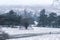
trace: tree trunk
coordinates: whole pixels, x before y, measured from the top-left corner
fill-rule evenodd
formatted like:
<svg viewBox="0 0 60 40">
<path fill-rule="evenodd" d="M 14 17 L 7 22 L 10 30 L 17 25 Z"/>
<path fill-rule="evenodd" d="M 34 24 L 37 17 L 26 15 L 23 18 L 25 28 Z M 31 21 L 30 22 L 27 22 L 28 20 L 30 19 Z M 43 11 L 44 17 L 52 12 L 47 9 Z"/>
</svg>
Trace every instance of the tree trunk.
<svg viewBox="0 0 60 40">
<path fill-rule="evenodd" d="M 26 29 L 29 27 L 25 26 L 25 30 Z"/>
</svg>

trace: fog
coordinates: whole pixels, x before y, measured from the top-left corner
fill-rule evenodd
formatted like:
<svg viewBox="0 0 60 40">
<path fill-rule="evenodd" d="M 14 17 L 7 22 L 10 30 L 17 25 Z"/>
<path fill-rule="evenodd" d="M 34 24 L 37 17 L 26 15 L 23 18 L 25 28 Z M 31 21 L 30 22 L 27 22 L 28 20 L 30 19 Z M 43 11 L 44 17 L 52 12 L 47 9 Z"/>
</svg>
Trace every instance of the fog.
<svg viewBox="0 0 60 40">
<path fill-rule="evenodd" d="M 0 0 L 0 6 L 3 5 L 51 5 L 53 1 L 54 0 Z"/>
</svg>

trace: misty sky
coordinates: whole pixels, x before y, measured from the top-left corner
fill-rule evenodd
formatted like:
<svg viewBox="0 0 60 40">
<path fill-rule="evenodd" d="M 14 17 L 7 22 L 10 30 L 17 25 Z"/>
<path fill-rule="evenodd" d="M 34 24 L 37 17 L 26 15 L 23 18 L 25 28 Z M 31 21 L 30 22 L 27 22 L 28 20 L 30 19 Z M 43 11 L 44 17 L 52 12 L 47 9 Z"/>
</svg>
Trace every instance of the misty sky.
<svg viewBox="0 0 60 40">
<path fill-rule="evenodd" d="M 0 0 L 0 5 L 51 5 L 53 0 Z"/>
</svg>

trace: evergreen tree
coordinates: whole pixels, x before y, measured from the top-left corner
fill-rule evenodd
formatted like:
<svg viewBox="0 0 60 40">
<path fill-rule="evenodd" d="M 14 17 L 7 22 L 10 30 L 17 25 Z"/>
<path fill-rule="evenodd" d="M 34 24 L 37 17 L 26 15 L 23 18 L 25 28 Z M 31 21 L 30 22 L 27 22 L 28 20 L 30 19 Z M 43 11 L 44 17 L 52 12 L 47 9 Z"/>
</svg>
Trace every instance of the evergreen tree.
<svg viewBox="0 0 60 40">
<path fill-rule="evenodd" d="M 39 19 L 38 23 L 39 21 L 38 25 L 41 26 L 45 27 L 47 24 L 47 15 L 45 13 L 45 9 L 44 9 L 42 10 L 41 10 L 39 18 Z"/>
<path fill-rule="evenodd" d="M 60 15 L 58 16 L 57 17 L 57 22 L 56 20 L 57 24 L 57 28 L 58 26 L 60 29 Z"/>
<path fill-rule="evenodd" d="M 15 24 L 16 25 L 20 25 L 21 20 L 21 16 L 17 15 L 16 12 L 15 12 L 12 10 L 7 13 L 0 15 L 0 20 L 1 18 L 0 23 L 2 25 L 8 25 L 9 28 L 10 24 L 13 28 Z"/>
<path fill-rule="evenodd" d="M 57 14 L 53 12 L 49 14 L 48 21 L 48 25 L 52 27 L 53 27 L 57 26 L 56 21 L 57 18 Z"/>
</svg>

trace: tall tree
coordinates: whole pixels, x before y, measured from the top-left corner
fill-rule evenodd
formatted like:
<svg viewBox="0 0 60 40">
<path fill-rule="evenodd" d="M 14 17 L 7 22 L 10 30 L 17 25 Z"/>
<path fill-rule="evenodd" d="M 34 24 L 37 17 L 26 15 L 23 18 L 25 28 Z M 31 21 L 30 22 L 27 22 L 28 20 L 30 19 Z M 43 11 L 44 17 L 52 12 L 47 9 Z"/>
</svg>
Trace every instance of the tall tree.
<svg viewBox="0 0 60 40">
<path fill-rule="evenodd" d="M 39 21 L 38 25 L 41 26 L 45 27 L 47 24 L 47 15 L 45 13 L 45 9 L 44 9 L 42 10 L 41 10 L 39 18 L 39 19 L 38 23 Z"/>
<path fill-rule="evenodd" d="M 53 27 L 57 25 L 56 24 L 57 14 L 53 12 L 52 11 L 49 15 L 48 20 L 48 25 Z"/>
<path fill-rule="evenodd" d="M 60 29 L 60 15 L 58 16 L 57 17 L 57 22 L 56 20 L 57 24 L 57 28 L 58 26 Z"/>
<path fill-rule="evenodd" d="M 7 18 L 11 21 L 11 25 L 20 25 L 21 17 L 22 16 L 17 15 L 16 12 L 15 13 L 12 9 L 9 13 L 9 17 Z"/>
<path fill-rule="evenodd" d="M 28 25 L 34 24 L 34 20 L 31 16 L 30 13 L 32 12 L 28 13 L 28 12 L 24 10 L 24 16 L 21 21 L 21 23 L 26 29 L 30 26 Z"/>
</svg>

